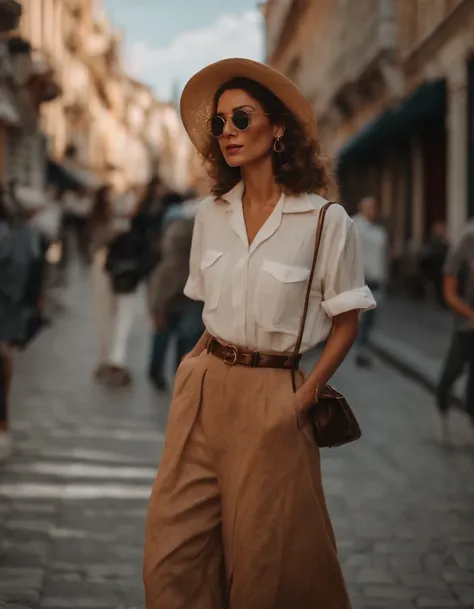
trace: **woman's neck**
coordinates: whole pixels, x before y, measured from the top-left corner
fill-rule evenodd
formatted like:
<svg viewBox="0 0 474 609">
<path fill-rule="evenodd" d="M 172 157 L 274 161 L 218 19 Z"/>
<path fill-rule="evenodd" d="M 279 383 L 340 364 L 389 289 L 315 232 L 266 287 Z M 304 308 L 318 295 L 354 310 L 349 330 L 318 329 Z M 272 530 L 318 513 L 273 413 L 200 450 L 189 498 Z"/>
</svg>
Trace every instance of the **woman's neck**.
<svg viewBox="0 0 474 609">
<path fill-rule="evenodd" d="M 245 188 L 245 197 L 250 205 L 257 207 L 263 207 L 271 203 L 276 205 L 281 195 L 281 189 L 274 179 L 272 164 L 271 159 L 267 157 L 256 162 L 251 165 L 242 168 L 242 177 Z"/>
</svg>

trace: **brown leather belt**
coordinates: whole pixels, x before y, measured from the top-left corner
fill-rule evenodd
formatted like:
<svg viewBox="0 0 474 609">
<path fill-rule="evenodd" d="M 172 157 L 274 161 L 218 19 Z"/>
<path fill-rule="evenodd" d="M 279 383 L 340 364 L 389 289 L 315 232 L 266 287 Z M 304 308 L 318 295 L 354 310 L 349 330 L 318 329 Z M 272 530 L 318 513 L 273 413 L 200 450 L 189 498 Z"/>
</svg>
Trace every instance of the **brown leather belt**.
<svg viewBox="0 0 474 609">
<path fill-rule="evenodd" d="M 212 336 L 207 345 L 207 352 L 222 360 L 226 364 L 230 366 L 236 365 L 250 367 L 291 369 L 294 359 L 294 355 L 264 354 L 253 350 L 247 349 L 232 345 L 224 345 Z M 297 356 L 296 368 L 300 358 L 301 357 Z"/>
</svg>

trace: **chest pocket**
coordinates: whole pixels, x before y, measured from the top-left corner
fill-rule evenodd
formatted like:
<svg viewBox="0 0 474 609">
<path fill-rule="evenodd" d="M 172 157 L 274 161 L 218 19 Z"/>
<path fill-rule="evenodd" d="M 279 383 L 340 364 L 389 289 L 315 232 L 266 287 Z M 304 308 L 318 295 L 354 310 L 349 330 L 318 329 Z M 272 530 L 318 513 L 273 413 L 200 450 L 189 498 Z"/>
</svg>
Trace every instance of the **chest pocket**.
<svg viewBox="0 0 474 609">
<path fill-rule="evenodd" d="M 290 266 L 265 259 L 259 272 L 256 294 L 256 318 L 259 325 L 267 330 L 297 335 L 299 328 L 299 323 L 303 310 L 306 291 L 310 270 L 304 267 Z"/>
<path fill-rule="evenodd" d="M 225 267 L 223 252 L 207 249 L 203 253 L 200 266 L 204 282 L 205 309 L 210 310 L 217 309 L 222 285 L 223 275 Z"/>
</svg>

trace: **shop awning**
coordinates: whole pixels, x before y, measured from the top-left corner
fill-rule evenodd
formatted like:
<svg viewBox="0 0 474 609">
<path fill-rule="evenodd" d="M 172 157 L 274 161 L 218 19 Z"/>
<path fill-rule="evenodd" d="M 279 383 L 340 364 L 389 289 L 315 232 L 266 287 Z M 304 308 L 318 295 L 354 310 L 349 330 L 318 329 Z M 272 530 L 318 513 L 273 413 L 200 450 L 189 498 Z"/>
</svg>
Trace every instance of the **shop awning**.
<svg viewBox="0 0 474 609">
<path fill-rule="evenodd" d="M 421 124 L 437 117 L 444 120 L 445 109 L 446 105 L 446 85 L 444 80 L 427 82 L 420 86 L 410 95 L 391 111 L 392 116 L 391 119 L 393 134 L 397 134 L 404 135 L 416 128 Z"/>
<path fill-rule="evenodd" d="M 338 162 L 342 162 L 353 155 L 357 155 L 366 150 L 378 147 L 386 138 L 390 130 L 390 112 L 387 111 L 367 122 L 363 127 L 344 143 L 337 153 L 337 158 Z"/>
<path fill-rule="evenodd" d="M 337 162 L 343 163 L 354 158 L 374 153 L 383 145 L 387 145 L 405 139 L 424 124 L 438 117 L 442 121 L 444 120 L 446 97 L 446 91 L 445 80 L 424 83 L 401 102 L 367 123 L 353 136 L 342 145 L 337 154 Z"/>
</svg>

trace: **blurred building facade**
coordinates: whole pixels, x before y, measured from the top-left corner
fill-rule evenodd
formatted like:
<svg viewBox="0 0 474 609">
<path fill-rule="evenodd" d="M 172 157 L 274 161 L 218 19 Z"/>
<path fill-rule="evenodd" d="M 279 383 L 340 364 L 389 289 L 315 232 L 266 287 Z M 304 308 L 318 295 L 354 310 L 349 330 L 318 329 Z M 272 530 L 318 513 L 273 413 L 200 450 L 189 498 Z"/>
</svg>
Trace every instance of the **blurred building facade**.
<svg viewBox="0 0 474 609">
<path fill-rule="evenodd" d="M 45 177 L 44 169 L 46 156 L 45 139 L 40 127 L 40 110 L 42 105 L 50 102 L 57 97 L 60 93 L 51 64 L 41 52 L 35 50 L 29 41 L 18 33 L 17 28 L 24 16 L 20 3 L 6 2 L 7 7 L 16 5 L 17 18 L 9 22 L 9 32 L 3 33 L 0 42 L 0 94 L 2 98 L 1 104 L 0 133 L 0 181 L 4 184 L 15 181 L 18 187 L 17 194 L 21 195 L 25 203 L 40 204 L 43 198 Z"/>
<path fill-rule="evenodd" d="M 384 216 L 391 231 L 394 250 L 400 257 L 419 248 L 428 237 L 435 221 L 446 221 L 450 240 L 456 240 L 468 217 L 474 215 L 474 2 L 469 0 L 291 0 L 268 0 L 264 7 L 266 26 L 266 61 L 295 80 L 313 104 L 318 120 L 319 134 L 324 152 L 332 157 L 336 165 L 341 198 L 353 212 L 361 196 L 373 194 L 381 200 Z"/>
<path fill-rule="evenodd" d="M 8 130 L 13 126 L 18 124 L 19 118 L 12 97 L 10 78 L 11 67 L 9 62 L 8 43 L 7 33 L 17 27 L 20 19 L 21 7 L 15 0 L 0 0 L 0 182 L 5 170 L 6 155 L 5 152 L 6 141 Z"/>
<path fill-rule="evenodd" d="M 46 137 L 46 150 L 51 158 L 64 164 L 87 185 L 93 187 L 103 182 L 111 183 L 118 191 L 145 183 L 155 172 L 166 173 L 162 177 L 173 187 L 187 183 L 187 164 L 176 150 L 187 146 L 187 138 L 174 108 L 157 101 L 150 88 L 127 75 L 122 54 L 123 33 L 113 28 L 99 0 L 21 0 L 22 14 L 17 35 L 30 44 L 34 54 L 39 54 L 49 67 L 60 93 L 40 110 L 40 126 Z"/>
</svg>

